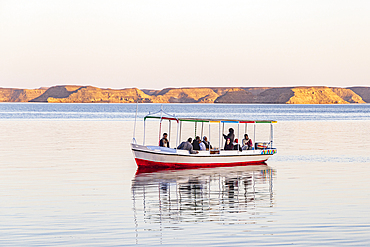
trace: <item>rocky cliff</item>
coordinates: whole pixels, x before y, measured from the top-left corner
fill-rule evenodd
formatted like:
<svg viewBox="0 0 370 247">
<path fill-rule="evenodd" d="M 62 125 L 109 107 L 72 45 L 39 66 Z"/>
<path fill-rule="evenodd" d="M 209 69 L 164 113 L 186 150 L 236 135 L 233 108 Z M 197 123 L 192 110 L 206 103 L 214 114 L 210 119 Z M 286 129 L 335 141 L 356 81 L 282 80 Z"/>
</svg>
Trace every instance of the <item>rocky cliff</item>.
<svg viewBox="0 0 370 247">
<path fill-rule="evenodd" d="M 370 103 L 370 87 L 335 88 L 325 87 L 238 87 L 180 88 L 168 88 L 160 90 L 152 90 L 132 88 L 120 89 L 105 89 L 89 86 L 55 86 L 50 88 L 30 89 L 22 89 L 0 88 L 0 102 L 40 102 L 63 103 L 133 103 L 137 101 L 151 103 L 245 103 L 253 104 L 257 103 L 280 104 L 337 104 L 360 103 Z"/>
<path fill-rule="evenodd" d="M 363 101 L 367 102 L 365 103 L 370 103 L 370 87 L 349 87 L 351 88 L 347 88 L 352 91 L 353 91 L 353 92 L 361 97 Z"/>
<path fill-rule="evenodd" d="M 35 98 L 40 96 L 45 93 L 46 89 L 24 89 L 4 88 L 0 88 L 0 102 L 28 102 Z"/>
<path fill-rule="evenodd" d="M 286 102 L 289 104 L 346 104 L 350 103 L 346 101 L 336 94 L 331 88 L 325 87 L 299 87 L 295 88 L 291 88 L 294 93 L 294 95 Z"/>
</svg>

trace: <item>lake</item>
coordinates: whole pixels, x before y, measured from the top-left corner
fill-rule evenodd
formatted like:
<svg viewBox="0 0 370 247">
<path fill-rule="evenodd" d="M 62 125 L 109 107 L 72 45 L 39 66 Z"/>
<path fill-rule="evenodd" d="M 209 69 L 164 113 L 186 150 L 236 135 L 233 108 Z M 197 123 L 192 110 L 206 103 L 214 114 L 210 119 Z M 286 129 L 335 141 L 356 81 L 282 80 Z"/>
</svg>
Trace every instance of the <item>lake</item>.
<svg viewBox="0 0 370 247">
<path fill-rule="evenodd" d="M 179 117 L 270 119 L 279 121 L 274 126 L 274 144 L 279 152 L 269 159 L 266 166 L 233 167 L 138 173 L 130 148 L 134 127 L 136 104 L 64 104 L 0 103 L 0 198 L 0 244 L 4 246 L 98 246 L 167 245 L 254 246 L 299 245 L 303 246 L 322 245 L 336 245 L 365 246 L 370 244 L 370 105 L 238 105 L 216 104 L 163 104 L 164 110 Z M 135 138 L 142 142 L 142 119 L 145 113 L 159 111 L 161 104 L 139 104 Z M 154 121 L 148 130 L 154 143 L 158 137 L 158 127 Z M 184 130 L 189 135 L 194 134 L 194 125 L 188 125 Z M 256 135 L 256 141 L 265 136 Z"/>
</svg>

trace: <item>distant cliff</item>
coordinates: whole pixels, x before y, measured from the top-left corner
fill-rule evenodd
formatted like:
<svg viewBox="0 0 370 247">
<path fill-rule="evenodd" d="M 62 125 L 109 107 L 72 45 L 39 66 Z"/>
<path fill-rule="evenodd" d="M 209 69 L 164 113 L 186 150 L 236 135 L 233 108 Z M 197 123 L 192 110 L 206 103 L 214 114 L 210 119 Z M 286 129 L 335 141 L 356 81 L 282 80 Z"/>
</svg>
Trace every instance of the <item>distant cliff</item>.
<svg viewBox="0 0 370 247">
<path fill-rule="evenodd" d="M 213 87 L 181 88 L 168 88 L 160 90 L 153 90 L 132 88 L 120 89 L 105 89 L 89 86 L 55 86 L 50 88 L 30 89 L 22 89 L 0 88 L 0 102 L 38 102 L 61 103 L 133 103 L 137 101 L 149 103 L 234 103 L 257 104 L 265 103 L 272 104 L 338 104 L 361 103 L 370 103 L 370 87 L 352 87 L 348 88 L 328 87 Z"/>
<path fill-rule="evenodd" d="M 0 102 L 28 102 L 35 98 L 40 96 L 45 93 L 46 89 L 20 89 L 4 88 L 0 88 Z"/>
</svg>

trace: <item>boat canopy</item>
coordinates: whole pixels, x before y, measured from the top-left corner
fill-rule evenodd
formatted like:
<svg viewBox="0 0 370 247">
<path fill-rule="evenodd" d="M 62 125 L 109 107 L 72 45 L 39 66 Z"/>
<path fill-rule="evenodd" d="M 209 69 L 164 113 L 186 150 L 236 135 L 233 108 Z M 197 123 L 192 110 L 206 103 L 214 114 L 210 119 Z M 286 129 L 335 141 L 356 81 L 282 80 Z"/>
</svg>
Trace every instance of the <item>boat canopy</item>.
<svg viewBox="0 0 370 247">
<path fill-rule="evenodd" d="M 218 123 L 277 123 L 277 121 L 273 120 L 245 120 L 225 119 L 209 119 L 189 118 L 181 118 L 162 116 L 156 116 L 148 115 L 144 117 L 144 121 L 147 119 L 158 119 L 171 120 L 179 122 L 199 122 Z"/>
<path fill-rule="evenodd" d="M 197 128 L 198 122 L 202 123 L 201 126 L 201 136 L 203 136 L 203 131 L 204 123 L 218 123 L 219 127 L 219 147 L 221 147 L 222 137 L 223 132 L 225 123 L 233 123 L 238 125 L 237 136 L 239 136 L 240 130 L 239 131 L 240 124 L 245 124 L 245 131 L 247 131 L 247 127 L 248 123 L 252 123 L 254 127 L 254 136 L 253 140 L 257 140 L 255 135 L 256 131 L 255 124 L 270 124 L 271 128 L 270 129 L 270 134 L 271 138 L 269 144 L 272 149 L 273 137 L 273 124 L 278 122 L 274 120 L 256 120 L 234 119 L 216 119 L 198 118 L 178 117 L 174 115 L 167 113 L 163 111 L 163 107 L 161 107 L 160 111 L 153 113 L 149 112 L 149 114 L 144 117 L 144 129 L 143 146 L 145 146 L 146 120 L 149 119 L 158 119 L 160 123 L 159 130 L 159 136 L 158 142 L 161 138 L 162 132 L 162 120 L 169 120 L 168 129 L 168 138 L 170 138 L 171 130 L 171 121 L 177 121 L 176 140 L 176 148 L 180 144 L 182 128 L 182 122 L 191 122 L 195 123 L 195 131 L 194 136 L 197 136 Z M 208 137 L 210 141 L 211 124 L 207 124 L 209 129 L 208 131 L 209 135 Z M 222 128 L 220 127 L 222 122 Z"/>
</svg>

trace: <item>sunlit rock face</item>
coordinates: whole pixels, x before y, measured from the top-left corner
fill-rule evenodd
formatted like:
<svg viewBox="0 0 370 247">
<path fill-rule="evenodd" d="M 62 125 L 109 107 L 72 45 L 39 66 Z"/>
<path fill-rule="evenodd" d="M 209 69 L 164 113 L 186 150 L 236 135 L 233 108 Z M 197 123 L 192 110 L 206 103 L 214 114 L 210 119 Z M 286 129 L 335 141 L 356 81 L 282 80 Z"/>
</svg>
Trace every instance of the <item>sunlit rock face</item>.
<svg viewBox="0 0 370 247">
<path fill-rule="evenodd" d="M 293 93 L 294 91 L 294 96 L 289 99 L 287 103 L 290 104 L 346 104 L 350 103 L 346 101 L 337 95 L 331 88 L 325 87 L 299 87 L 295 88 L 292 88 Z"/>
<path fill-rule="evenodd" d="M 89 86 L 55 86 L 49 88 L 25 89 L 0 88 L 0 102 L 38 102 L 61 103 L 132 103 L 136 102 L 157 103 L 212 103 L 277 104 L 337 104 L 360 103 L 370 103 L 370 87 L 354 87 L 350 88 L 326 87 L 210 87 L 188 88 L 167 88 L 160 90 L 153 90 L 133 88 L 117 89 L 105 89 Z"/>
<path fill-rule="evenodd" d="M 59 97 L 58 95 L 54 95 L 50 97 L 48 97 L 47 102 L 54 103 L 79 103 L 77 102 L 84 103 L 133 103 L 139 100 L 142 102 L 152 102 L 151 97 L 140 90 L 136 88 L 132 88 L 119 90 L 109 89 L 102 89 L 94 87 L 82 87 L 72 93 L 66 97 Z"/>
<path fill-rule="evenodd" d="M 361 96 L 360 96 L 350 89 L 344 88 L 331 88 L 333 92 L 343 99 L 344 100 L 350 103 L 366 103 L 362 98 Z"/>
</svg>

